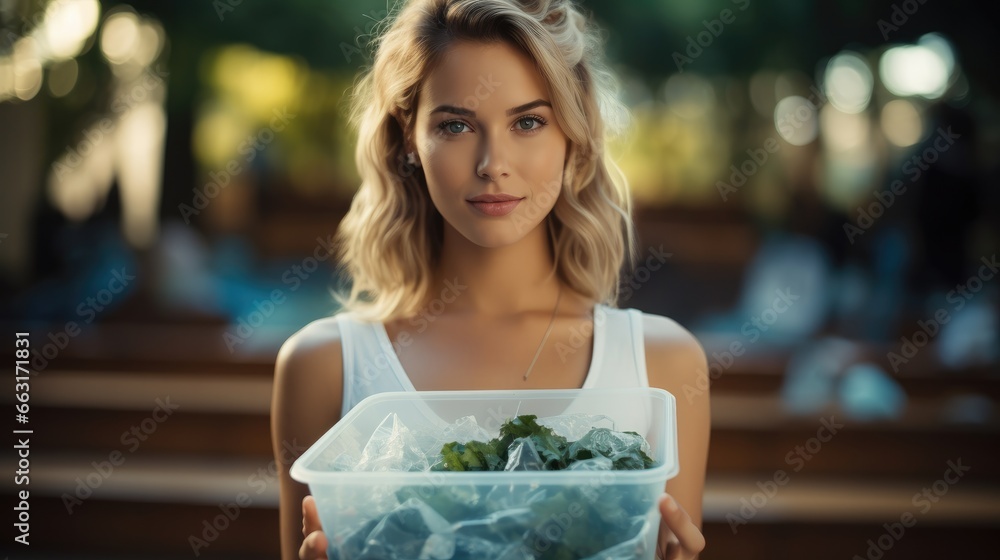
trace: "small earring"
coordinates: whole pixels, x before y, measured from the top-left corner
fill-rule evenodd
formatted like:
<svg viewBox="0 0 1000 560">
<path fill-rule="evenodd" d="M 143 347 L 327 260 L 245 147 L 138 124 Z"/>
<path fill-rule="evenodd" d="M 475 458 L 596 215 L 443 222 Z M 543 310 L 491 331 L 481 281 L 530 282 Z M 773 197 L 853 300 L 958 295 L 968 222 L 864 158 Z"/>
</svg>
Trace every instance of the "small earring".
<svg viewBox="0 0 1000 560">
<path fill-rule="evenodd" d="M 416 156 L 414 152 L 408 152 L 407 155 L 407 163 L 410 165 L 418 166 L 419 168 L 419 164 L 416 158 Z"/>
</svg>

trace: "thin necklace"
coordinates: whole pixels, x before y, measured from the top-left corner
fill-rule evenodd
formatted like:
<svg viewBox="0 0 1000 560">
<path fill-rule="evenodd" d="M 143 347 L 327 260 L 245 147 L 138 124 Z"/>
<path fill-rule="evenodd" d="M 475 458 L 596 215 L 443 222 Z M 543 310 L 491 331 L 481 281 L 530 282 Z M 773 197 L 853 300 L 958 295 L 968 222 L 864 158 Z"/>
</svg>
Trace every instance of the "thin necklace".
<svg viewBox="0 0 1000 560">
<path fill-rule="evenodd" d="M 527 370 L 523 377 L 523 381 L 527 381 L 529 375 L 540 354 L 543 347 L 550 333 L 554 323 L 554 321 L 561 297 L 562 286 L 560 284 L 556 302 L 555 304 L 550 322 L 545 333 Z"/>
</svg>

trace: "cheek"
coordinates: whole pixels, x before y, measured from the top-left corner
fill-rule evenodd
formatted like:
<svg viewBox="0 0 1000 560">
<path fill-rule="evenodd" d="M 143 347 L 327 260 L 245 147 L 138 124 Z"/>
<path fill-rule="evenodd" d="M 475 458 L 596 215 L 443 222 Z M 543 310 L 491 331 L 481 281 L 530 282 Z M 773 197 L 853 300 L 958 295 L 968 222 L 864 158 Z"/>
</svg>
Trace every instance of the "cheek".
<svg viewBox="0 0 1000 560">
<path fill-rule="evenodd" d="M 473 150 L 463 142 L 456 142 L 442 141 L 435 144 L 421 156 L 421 162 L 428 184 L 429 189 L 433 190 L 462 185 L 468 181 L 472 165 L 471 160 L 474 156 Z"/>
<path fill-rule="evenodd" d="M 537 145 L 527 145 L 521 157 L 522 176 L 545 191 L 555 195 L 561 188 L 565 156 L 565 149 L 561 144 L 553 142 Z"/>
</svg>

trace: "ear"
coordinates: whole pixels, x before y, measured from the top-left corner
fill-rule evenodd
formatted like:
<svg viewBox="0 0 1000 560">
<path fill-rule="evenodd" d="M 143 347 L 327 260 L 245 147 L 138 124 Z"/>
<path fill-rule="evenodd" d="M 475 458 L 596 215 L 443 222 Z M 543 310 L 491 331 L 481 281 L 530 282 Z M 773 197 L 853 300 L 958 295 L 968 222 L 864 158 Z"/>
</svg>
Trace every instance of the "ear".
<svg viewBox="0 0 1000 560">
<path fill-rule="evenodd" d="M 391 134 L 394 136 L 398 135 L 403 145 L 404 152 L 413 151 L 414 144 L 412 127 L 399 109 L 397 109 L 389 113 L 396 126 L 396 130 Z"/>
<path fill-rule="evenodd" d="M 412 133 L 408 133 L 404 132 L 403 145 L 403 151 L 404 157 L 409 164 L 419 166 L 419 152 L 417 151 L 416 144 L 413 140 Z"/>
<path fill-rule="evenodd" d="M 414 139 L 412 133 L 404 136 L 404 156 L 409 164 L 417 167 L 421 167 L 420 154 L 417 148 L 417 143 Z"/>
</svg>

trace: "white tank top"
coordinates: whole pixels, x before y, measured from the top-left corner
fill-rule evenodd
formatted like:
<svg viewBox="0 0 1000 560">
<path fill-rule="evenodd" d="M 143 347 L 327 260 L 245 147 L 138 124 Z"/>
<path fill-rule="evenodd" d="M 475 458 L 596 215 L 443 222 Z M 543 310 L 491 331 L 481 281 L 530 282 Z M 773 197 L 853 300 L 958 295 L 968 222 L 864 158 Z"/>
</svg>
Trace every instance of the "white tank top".
<svg viewBox="0 0 1000 560">
<path fill-rule="evenodd" d="M 383 323 L 361 321 L 347 311 L 334 316 L 339 323 L 343 358 L 343 391 L 342 416 L 368 396 L 387 391 L 417 391 L 400 363 Z M 597 304 L 594 313 L 594 331 L 592 361 L 582 388 L 607 388 L 648 387 L 643 330 L 643 313 L 636 309 L 621 309 Z"/>
</svg>

